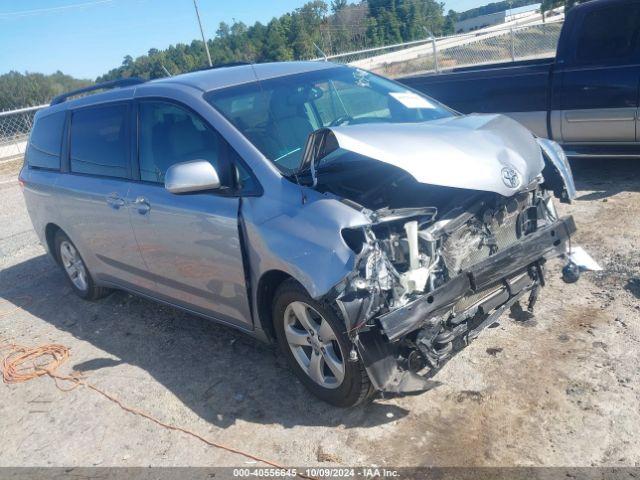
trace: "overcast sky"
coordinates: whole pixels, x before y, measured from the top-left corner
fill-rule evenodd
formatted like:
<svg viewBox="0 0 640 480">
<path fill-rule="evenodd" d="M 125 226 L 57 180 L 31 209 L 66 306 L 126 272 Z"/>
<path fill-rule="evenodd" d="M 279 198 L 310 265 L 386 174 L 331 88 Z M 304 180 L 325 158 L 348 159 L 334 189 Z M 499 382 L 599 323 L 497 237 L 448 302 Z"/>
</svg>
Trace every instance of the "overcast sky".
<svg viewBox="0 0 640 480">
<path fill-rule="evenodd" d="M 186 43 L 199 36 L 192 0 L 0 0 L 0 74 L 12 70 L 51 73 L 58 69 L 79 78 L 93 78 L 121 64 L 123 57 L 128 54 L 134 57 L 146 53 L 151 47 L 162 48 L 179 42 Z M 231 2 L 216 0 L 198 0 L 207 37 L 213 37 L 220 21 L 231 23 L 235 19 L 250 25 L 258 21 L 265 23 L 275 16 L 279 16 L 303 5 L 308 0 L 235 0 Z M 462 11 L 487 3 L 492 0 L 446 0 L 444 8 Z"/>
</svg>

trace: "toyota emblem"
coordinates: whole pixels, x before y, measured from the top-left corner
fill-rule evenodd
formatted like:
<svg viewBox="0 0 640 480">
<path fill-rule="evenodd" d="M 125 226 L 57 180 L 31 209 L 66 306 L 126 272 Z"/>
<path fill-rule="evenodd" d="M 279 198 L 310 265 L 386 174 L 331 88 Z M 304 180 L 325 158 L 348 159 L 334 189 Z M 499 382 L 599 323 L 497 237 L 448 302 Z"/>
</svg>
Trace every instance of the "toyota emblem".
<svg viewBox="0 0 640 480">
<path fill-rule="evenodd" d="M 516 189 L 520 186 L 521 182 L 519 173 L 515 169 L 507 167 L 502 168 L 502 179 L 504 183 L 507 187 L 512 189 Z"/>
</svg>

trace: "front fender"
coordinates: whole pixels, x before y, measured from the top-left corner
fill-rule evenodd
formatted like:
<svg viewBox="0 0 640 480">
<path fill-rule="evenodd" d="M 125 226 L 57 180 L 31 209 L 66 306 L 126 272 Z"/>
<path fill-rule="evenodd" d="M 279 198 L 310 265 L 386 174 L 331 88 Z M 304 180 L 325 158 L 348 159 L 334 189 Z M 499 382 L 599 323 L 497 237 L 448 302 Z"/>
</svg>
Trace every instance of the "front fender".
<svg viewBox="0 0 640 480">
<path fill-rule="evenodd" d="M 247 248 L 253 282 L 255 286 L 263 274 L 272 270 L 279 270 L 288 274 L 301 283 L 313 298 L 318 299 L 326 294 L 354 269 L 355 261 L 355 254 L 342 239 L 341 232 L 343 228 L 359 226 L 369 223 L 368 218 L 362 213 L 332 197 L 326 196 L 308 188 L 295 185 L 293 191 L 286 187 L 277 198 L 266 196 L 248 199 L 243 204 L 243 218 L 245 219 L 247 235 Z"/>
</svg>

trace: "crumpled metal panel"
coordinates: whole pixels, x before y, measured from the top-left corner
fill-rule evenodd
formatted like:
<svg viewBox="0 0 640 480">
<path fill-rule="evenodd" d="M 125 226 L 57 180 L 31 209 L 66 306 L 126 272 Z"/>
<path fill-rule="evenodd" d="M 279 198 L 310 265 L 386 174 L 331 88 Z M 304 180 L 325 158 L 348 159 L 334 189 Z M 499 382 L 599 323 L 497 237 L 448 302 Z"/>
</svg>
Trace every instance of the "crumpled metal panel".
<svg viewBox="0 0 640 480">
<path fill-rule="evenodd" d="M 318 299 L 353 271 L 355 255 L 342 238 L 340 233 L 343 228 L 354 227 L 370 223 L 369 219 L 356 210 L 331 197 L 282 179 L 279 195 L 243 198 L 243 215 L 246 225 L 248 254 L 251 267 L 252 283 L 256 285 L 262 275 L 271 270 L 281 271 L 290 275 L 302 284 L 312 297 Z"/>
<path fill-rule="evenodd" d="M 544 161 L 540 147 L 531 133 L 517 122 L 503 115 L 475 115 L 459 116 L 419 123 L 399 123 L 395 124 L 379 123 L 349 125 L 329 128 L 335 137 L 339 147 L 393 165 L 406 171 L 420 183 L 493 192 L 509 197 L 534 180 L 544 168 Z"/>
</svg>

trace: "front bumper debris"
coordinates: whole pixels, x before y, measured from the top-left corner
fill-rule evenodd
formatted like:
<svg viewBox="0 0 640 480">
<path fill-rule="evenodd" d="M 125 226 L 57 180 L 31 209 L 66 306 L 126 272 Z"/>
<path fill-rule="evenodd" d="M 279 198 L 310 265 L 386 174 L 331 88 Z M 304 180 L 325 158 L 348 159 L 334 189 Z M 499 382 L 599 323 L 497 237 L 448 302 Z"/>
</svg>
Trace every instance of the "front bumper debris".
<svg viewBox="0 0 640 480">
<path fill-rule="evenodd" d="M 445 284 L 400 308 L 382 315 L 376 319 L 380 329 L 373 328 L 359 332 L 355 343 L 372 382 L 377 389 L 389 392 L 408 392 L 425 391 L 439 384 L 427 378 L 437 370 L 432 370 L 427 377 L 419 375 L 398 360 L 403 339 L 428 324 L 430 319 L 440 317 L 448 324 L 447 339 L 450 348 L 441 359 L 435 359 L 439 367 L 456 352 L 476 338 L 483 329 L 494 323 L 503 312 L 517 303 L 526 293 L 530 293 L 529 302 L 530 309 L 537 298 L 538 287 L 545 285 L 541 267 L 546 259 L 559 256 L 566 252 L 567 241 L 576 230 L 573 218 L 569 215 L 533 232 L 514 245 L 469 268 Z M 491 290 L 490 294 L 482 298 L 463 312 L 451 313 L 461 300 Z"/>
<path fill-rule="evenodd" d="M 477 292 L 524 268 L 542 258 L 546 258 L 564 253 L 566 241 L 576 228 L 572 217 L 566 217 L 529 235 L 522 241 L 509 248 L 499 252 L 481 263 L 477 264 L 427 295 L 425 295 L 401 308 L 381 316 L 379 322 L 386 336 L 393 341 L 415 329 L 426 318 L 442 314 L 459 299 Z"/>
</svg>

